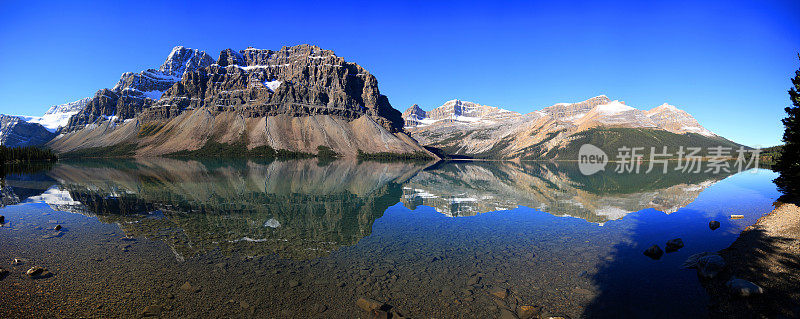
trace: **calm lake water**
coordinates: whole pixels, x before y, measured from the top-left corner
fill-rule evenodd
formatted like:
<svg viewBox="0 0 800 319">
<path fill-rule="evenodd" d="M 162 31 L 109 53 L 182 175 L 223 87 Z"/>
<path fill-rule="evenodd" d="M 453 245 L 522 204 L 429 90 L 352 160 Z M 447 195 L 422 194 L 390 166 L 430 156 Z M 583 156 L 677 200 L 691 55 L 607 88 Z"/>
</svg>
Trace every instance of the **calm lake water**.
<svg viewBox="0 0 800 319">
<path fill-rule="evenodd" d="M 0 317 L 136 317 L 146 312 L 164 317 L 365 318 L 369 316 L 354 304 L 360 296 L 376 299 L 413 318 L 499 317 L 503 308 L 515 313 L 527 305 L 540 315 L 628 318 L 693 318 L 706 316 L 709 301 L 693 270 L 680 270 L 680 265 L 690 254 L 726 248 L 740 232 L 770 210 L 779 195 L 771 181 L 777 174 L 763 169 L 734 174 L 619 174 L 604 172 L 586 178 L 573 165 L 546 163 L 446 162 L 434 164 L 339 161 L 188 161 L 173 159 L 60 162 L 47 172 L 7 176 L 3 182 L 1 214 L 6 222 L 0 229 L 0 267 L 11 271 L 0 283 Z M 681 237 L 686 247 L 655 260 L 642 254 L 645 248 Z M 29 280 L 23 273 L 33 265 L 49 268 L 50 277 Z M 498 288 L 507 289 L 507 298 L 499 299 L 489 293 Z M 708 229 L 711 219 L 721 221 L 720 229 Z M 730 220 L 731 213 L 745 215 L 743 219 Z M 21 264 L 11 264 L 14 258 L 24 259 Z"/>
</svg>

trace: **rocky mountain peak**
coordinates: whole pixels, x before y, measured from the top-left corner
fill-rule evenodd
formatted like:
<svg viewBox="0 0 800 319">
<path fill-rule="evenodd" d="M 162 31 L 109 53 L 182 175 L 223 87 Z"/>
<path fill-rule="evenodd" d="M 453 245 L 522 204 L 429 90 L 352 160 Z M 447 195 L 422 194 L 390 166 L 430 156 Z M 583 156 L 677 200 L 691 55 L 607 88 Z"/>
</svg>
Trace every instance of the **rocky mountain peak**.
<svg viewBox="0 0 800 319">
<path fill-rule="evenodd" d="M 24 118 L 27 122 L 40 124 L 50 131 L 55 131 L 68 124 L 69 118 L 73 115 L 82 111 L 91 100 L 92 98 L 88 97 L 76 101 L 52 106 L 40 117 L 29 116 Z"/>
<path fill-rule="evenodd" d="M 407 127 L 432 124 L 437 122 L 444 123 L 471 123 L 476 122 L 484 124 L 522 117 L 519 113 L 499 108 L 457 99 L 453 99 L 446 102 L 442 105 L 427 112 L 422 111 L 417 105 L 413 106 L 406 111 L 403 116 Z M 415 106 L 420 110 L 415 112 Z"/>
<path fill-rule="evenodd" d="M 682 112 L 684 111 L 678 109 L 676 106 L 668 104 L 669 103 L 663 103 L 663 104 L 656 107 L 648 111 L 646 111 L 650 114 L 658 113 L 663 112 Z"/>
<path fill-rule="evenodd" d="M 235 65 L 242 66 L 247 66 L 244 56 L 239 52 L 235 51 L 229 48 L 220 52 L 218 60 L 218 65 L 223 66 Z"/>
<path fill-rule="evenodd" d="M 661 105 L 645 112 L 648 117 L 665 130 L 675 133 L 683 134 L 684 133 L 694 133 L 706 136 L 715 136 L 717 135 L 702 126 L 699 123 L 692 115 L 676 107 L 676 106 L 665 103 Z"/>
<path fill-rule="evenodd" d="M 406 116 L 415 115 L 421 117 L 425 117 L 427 113 L 416 104 L 414 104 L 406 110 L 403 114 L 404 118 Z"/>
<path fill-rule="evenodd" d="M 325 114 L 339 114 L 351 120 L 366 114 L 392 132 L 402 130 L 403 120 L 400 112 L 391 107 L 387 98 L 380 93 L 376 78 L 362 67 L 335 55 L 333 51 L 325 50 L 313 45 L 301 45 L 284 47 L 276 51 L 249 47 L 239 52 L 229 49 L 221 51 L 217 64 L 189 72 L 174 86 L 172 86 L 154 106 L 167 108 L 170 114 L 180 113 L 184 110 L 208 106 L 221 107 L 254 107 L 264 110 L 255 113 L 308 115 L 320 113 Z"/>
<path fill-rule="evenodd" d="M 182 46 L 175 46 L 172 50 L 163 64 L 158 69 L 162 74 L 180 77 L 188 70 L 191 71 L 214 64 L 214 59 L 203 51 L 195 49 L 186 48 Z"/>
<path fill-rule="evenodd" d="M 610 103 L 611 101 L 608 97 L 604 95 L 593 97 L 584 101 L 575 103 L 559 103 L 541 110 L 541 111 L 560 121 L 573 121 L 585 115 L 596 106 Z"/>
<path fill-rule="evenodd" d="M 427 118 L 427 113 L 423 110 L 416 104 L 414 104 L 405 111 L 403 112 L 402 116 L 404 120 L 406 127 L 409 127 L 418 125 L 423 124 L 423 120 Z"/>
</svg>

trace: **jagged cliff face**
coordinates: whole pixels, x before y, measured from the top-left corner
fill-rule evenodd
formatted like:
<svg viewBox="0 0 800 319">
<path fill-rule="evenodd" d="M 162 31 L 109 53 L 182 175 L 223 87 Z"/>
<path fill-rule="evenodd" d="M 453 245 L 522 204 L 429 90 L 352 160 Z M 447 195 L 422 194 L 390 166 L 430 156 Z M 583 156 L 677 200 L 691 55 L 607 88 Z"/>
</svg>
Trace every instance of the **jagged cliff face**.
<svg viewBox="0 0 800 319">
<path fill-rule="evenodd" d="M 480 108 L 470 107 L 471 115 L 466 118 L 458 102 L 447 104 L 427 113 L 427 118 L 406 117 L 406 121 L 412 124 L 406 128 L 420 144 L 443 149 L 446 153 L 484 158 L 542 158 L 558 158 L 558 153 L 563 149 L 570 148 L 573 141 L 581 134 L 589 134 L 595 129 L 605 130 L 612 128 L 632 129 L 631 135 L 646 135 L 648 130 L 664 131 L 681 135 L 690 134 L 700 134 L 691 138 L 700 143 L 717 143 L 721 145 L 730 146 L 735 144 L 717 136 L 701 126 L 691 115 L 673 106 L 663 105 L 648 111 L 639 110 L 619 101 L 613 101 L 605 96 L 599 96 L 577 103 L 561 103 L 523 115 L 495 108 L 486 107 Z"/>
<path fill-rule="evenodd" d="M 176 48 L 159 70 L 148 70 L 137 74 L 126 73 L 114 89 L 99 91 L 82 112 L 72 117 L 69 124 L 49 146 L 61 152 L 131 143 L 137 146 L 137 156 L 162 155 L 178 151 L 198 149 L 210 141 L 221 143 L 245 142 L 249 148 L 267 145 L 274 148 L 315 153 L 318 146 L 327 146 L 346 156 L 354 156 L 358 151 L 403 153 L 428 152 L 404 133 L 401 113 L 391 107 L 386 96 L 380 94 L 376 78 L 360 66 L 337 56 L 331 51 L 308 45 L 300 45 L 275 51 L 250 48 L 239 51 L 228 49 L 221 52 L 216 62 L 202 51 Z M 143 126 L 148 132 L 142 135 Z"/>
<path fill-rule="evenodd" d="M 184 73 L 191 72 L 197 69 L 211 65 L 215 60 L 202 51 L 177 46 L 171 52 L 164 63 L 157 69 L 149 69 L 138 73 L 128 72 L 123 74 L 115 86 L 111 89 L 102 89 L 96 92 L 94 96 L 88 100 L 76 114 L 72 115 L 64 126 L 59 129 L 59 133 L 67 133 L 82 129 L 89 125 L 100 125 L 103 121 L 119 122 L 133 118 L 143 110 L 153 105 L 169 87 L 181 79 Z"/>
<path fill-rule="evenodd" d="M 357 64 L 348 62 L 331 51 L 308 45 L 285 47 L 278 51 L 255 49 L 251 48 L 238 52 L 228 49 L 222 52 L 217 64 L 190 73 L 166 92 L 156 106 L 181 109 L 208 107 L 223 109 L 227 107 L 246 108 L 245 116 L 252 117 L 275 115 L 333 115 L 352 120 L 367 114 L 391 132 L 399 132 L 403 126 L 401 114 L 391 107 L 386 97 L 380 94 L 375 77 Z"/>
<path fill-rule="evenodd" d="M 0 145 L 8 147 L 39 146 L 47 142 L 53 138 L 54 134 L 49 131 L 40 124 L 33 123 L 29 123 L 18 117 L 5 115 L 0 114 Z"/>
</svg>

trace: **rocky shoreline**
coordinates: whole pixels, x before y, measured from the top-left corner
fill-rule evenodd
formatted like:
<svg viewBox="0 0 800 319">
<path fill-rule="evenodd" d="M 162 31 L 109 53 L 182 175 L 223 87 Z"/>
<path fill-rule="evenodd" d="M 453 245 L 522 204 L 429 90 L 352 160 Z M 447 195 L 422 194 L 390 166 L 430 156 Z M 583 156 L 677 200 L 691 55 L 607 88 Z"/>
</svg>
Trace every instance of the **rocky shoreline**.
<svg viewBox="0 0 800 319">
<path fill-rule="evenodd" d="M 713 280 L 700 280 L 710 295 L 710 318 L 800 318 L 800 272 L 796 272 L 800 267 L 800 207 L 794 204 L 775 202 L 775 209 L 761 218 L 753 225 L 744 230 L 731 246 L 718 252 L 728 264 L 723 273 Z M 763 293 L 745 297 L 738 296 L 726 285 L 726 281 L 733 276 L 750 281 L 763 288 Z"/>
</svg>

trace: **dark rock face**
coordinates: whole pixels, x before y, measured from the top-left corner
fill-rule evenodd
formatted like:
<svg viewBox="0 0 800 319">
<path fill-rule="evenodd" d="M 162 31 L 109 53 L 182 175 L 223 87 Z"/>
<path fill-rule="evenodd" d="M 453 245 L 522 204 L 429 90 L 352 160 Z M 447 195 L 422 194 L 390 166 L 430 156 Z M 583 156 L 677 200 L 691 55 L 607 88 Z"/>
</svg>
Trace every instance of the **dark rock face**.
<svg viewBox="0 0 800 319">
<path fill-rule="evenodd" d="M 162 94 L 176 82 L 180 81 L 184 73 L 212 65 L 215 61 L 205 52 L 177 46 L 171 52 L 164 63 L 157 69 L 149 69 L 138 73 L 128 72 L 123 74 L 115 86 L 111 89 L 104 89 L 97 91 L 81 112 L 72 116 L 67 125 L 60 129 L 59 133 L 69 132 L 80 129 L 90 124 L 105 120 L 120 121 L 133 118 L 143 110 L 152 106 L 154 102 L 160 98 Z"/>
<path fill-rule="evenodd" d="M 331 51 L 308 45 L 299 45 L 292 47 L 285 47 L 277 51 L 249 48 L 238 52 L 228 49 L 221 51 L 218 64 L 185 73 L 184 77 L 167 90 L 155 106 L 181 110 L 205 107 L 216 108 L 221 111 L 234 109 L 245 111 L 245 116 L 257 117 L 284 114 L 295 116 L 326 114 L 352 119 L 366 114 L 393 133 L 402 130 L 403 122 L 400 112 L 392 108 L 387 98 L 379 92 L 376 78 L 357 64 L 348 62 Z"/>
<path fill-rule="evenodd" d="M 8 147 L 39 146 L 49 141 L 56 135 L 49 131 L 41 125 L 36 123 L 28 123 L 18 117 L 5 115 L 0 114 L 0 145 Z"/>
<path fill-rule="evenodd" d="M 414 104 L 401 114 L 405 122 L 405 126 L 415 126 L 421 124 L 420 120 L 427 117 L 427 113 L 423 110 L 416 104 Z"/>
</svg>

